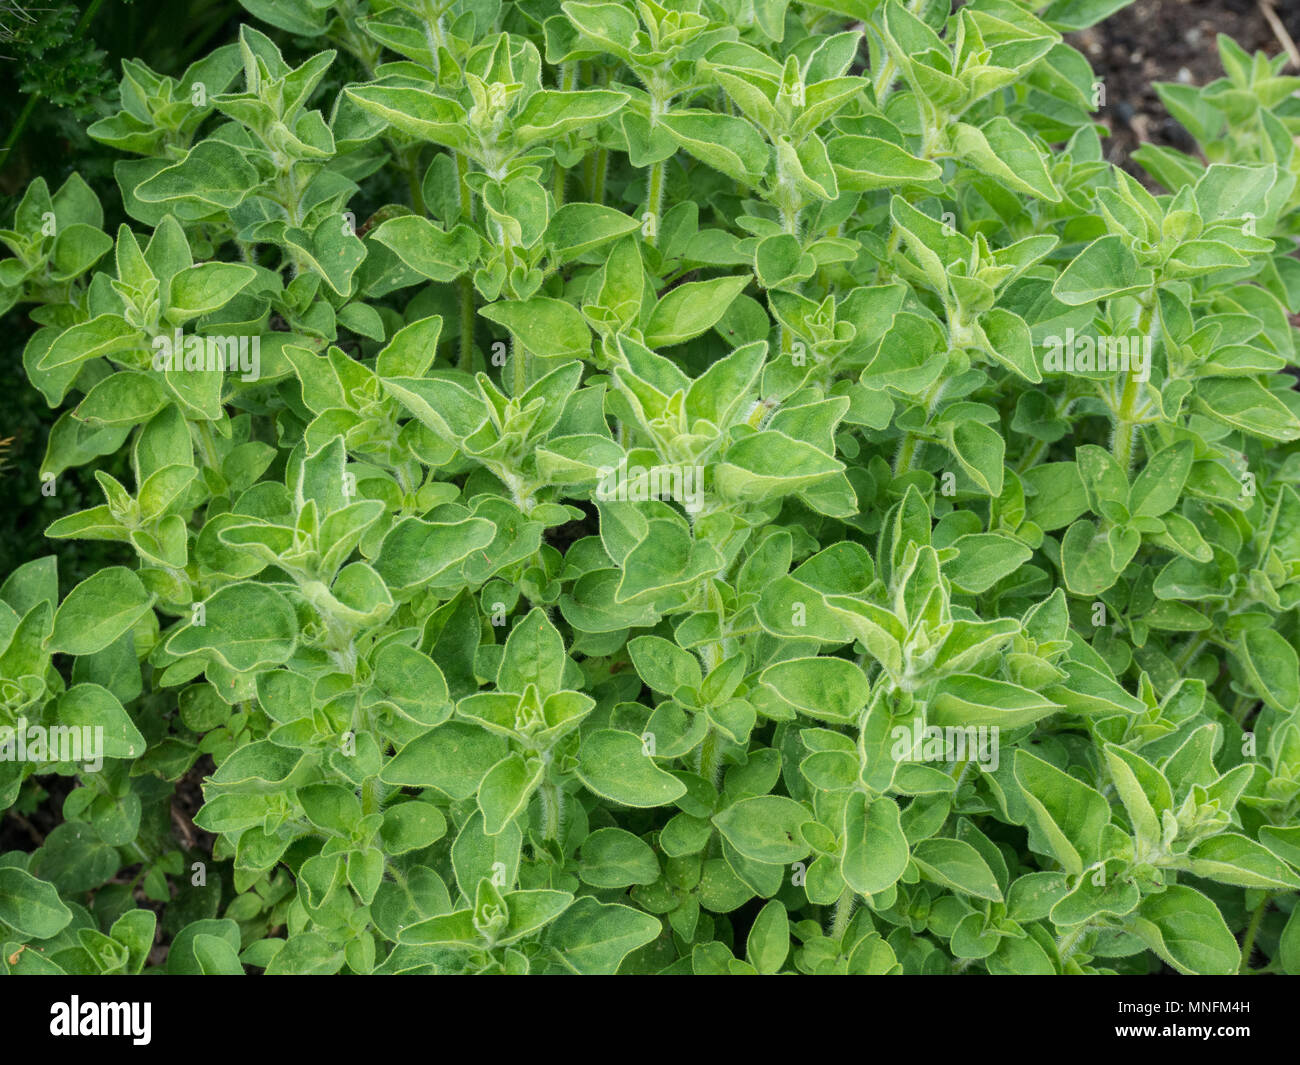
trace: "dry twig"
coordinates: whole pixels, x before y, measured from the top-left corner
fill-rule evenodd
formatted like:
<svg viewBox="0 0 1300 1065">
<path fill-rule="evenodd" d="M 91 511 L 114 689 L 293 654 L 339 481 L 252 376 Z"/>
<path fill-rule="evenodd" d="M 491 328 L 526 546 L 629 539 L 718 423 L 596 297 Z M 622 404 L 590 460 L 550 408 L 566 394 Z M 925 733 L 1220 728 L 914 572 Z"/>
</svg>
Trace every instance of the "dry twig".
<svg viewBox="0 0 1300 1065">
<path fill-rule="evenodd" d="M 1300 50 L 1290 35 L 1274 9 L 1274 0 L 1258 0 L 1258 4 L 1263 15 L 1283 49 L 1288 54 L 1290 65 L 1300 70 Z"/>
</svg>

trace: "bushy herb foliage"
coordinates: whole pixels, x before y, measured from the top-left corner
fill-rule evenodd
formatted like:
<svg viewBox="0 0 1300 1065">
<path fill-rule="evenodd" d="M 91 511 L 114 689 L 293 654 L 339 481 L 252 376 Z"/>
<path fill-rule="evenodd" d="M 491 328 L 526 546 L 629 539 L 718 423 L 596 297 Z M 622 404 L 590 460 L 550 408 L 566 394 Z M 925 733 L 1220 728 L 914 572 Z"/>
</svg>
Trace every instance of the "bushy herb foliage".
<svg viewBox="0 0 1300 1065">
<path fill-rule="evenodd" d="M 0 855 L 0 965 L 16 972 L 141 972 L 164 934 L 168 973 L 779 973 L 1300 972 L 1299 400 L 1292 310 L 1300 306 L 1299 79 L 1221 39 L 1223 79 L 1160 91 L 1203 157 L 1147 145 L 1137 155 L 1157 192 L 1105 161 L 1092 70 L 1062 34 L 1095 23 L 1123 0 L 825 0 L 639 0 L 634 4 L 563 0 L 244 0 L 254 23 L 174 77 L 126 62 L 117 110 L 88 133 L 123 154 L 115 173 L 130 224 L 105 233 L 101 204 L 81 179 L 31 184 L 2 240 L 0 307 L 20 305 L 36 326 L 22 356 L 29 379 L 59 415 L 39 477 L 56 500 L 70 471 L 93 468 L 103 501 L 59 516 L 47 536 L 118 543 L 124 558 L 61 594 L 52 556 L 28 561 L 0 586 L 0 723 L 101 728 L 103 769 L 32 755 L 0 761 L 0 807 L 30 812 L 44 789 L 64 793 L 60 824 L 32 851 Z M 257 351 L 256 367 L 205 362 L 213 351 Z M 180 798 L 199 777 L 203 800 L 190 825 Z"/>
</svg>

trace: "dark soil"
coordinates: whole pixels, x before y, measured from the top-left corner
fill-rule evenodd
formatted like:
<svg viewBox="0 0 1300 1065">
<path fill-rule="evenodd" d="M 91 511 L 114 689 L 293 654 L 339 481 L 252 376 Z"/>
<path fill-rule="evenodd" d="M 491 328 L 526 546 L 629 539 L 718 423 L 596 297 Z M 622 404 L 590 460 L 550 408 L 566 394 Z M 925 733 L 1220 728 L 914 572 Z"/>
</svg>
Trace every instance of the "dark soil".
<svg viewBox="0 0 1300 1065">
<path fill-rule="evenodd" d="M 1216 40 L 1219 33 L 1229 36 L 1250 54 L 1261 50 L 1275 57 L 1284 47 L 1266 19 L 1257 0 L 1140 0 L 1096 26 L 1070 36 L 1069 41 L 1086 56 L 1105 86 L 1105 102 L 1097 115 L 1113 134 L 1107 143 L 1109 159 L 1143 179 L 1147 177 L 1128 157 L 1141 143 L 1150 142 L 1194 153 L 1196 149 L 1189 135 L 1170 117 L 1151 85 L 1159 81 L 1204 85 L 1222 76 Z M 1278 19 L 1293 40 L 1300 40 L 1300 0 L 1272 0 Z M 1290 67 L 1285 73 L 1300 74 L 1300 70 Z"/>
<path fill-rule="evenodd" d="M 8 810 L 0 819 L 0 853 L 15 850 L 31 853 L 43 844 L 45 836 L 64 821 L 61 812 L 64 800 L 77 784 L 75 778 L 49 775 L 41 778 L 43 794 L 38 795 L 35 808 L 25 813 L 16 805 Z"/>
</svg>

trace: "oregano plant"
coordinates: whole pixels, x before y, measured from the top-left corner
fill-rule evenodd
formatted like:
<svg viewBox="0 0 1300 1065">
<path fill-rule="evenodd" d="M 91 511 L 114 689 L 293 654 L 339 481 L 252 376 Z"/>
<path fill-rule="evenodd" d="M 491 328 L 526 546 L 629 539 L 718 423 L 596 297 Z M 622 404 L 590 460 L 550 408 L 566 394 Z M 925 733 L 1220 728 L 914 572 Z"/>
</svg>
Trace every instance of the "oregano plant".
<svg viewBox="0 0 1300 1065">
<path fill-rule="evenodd" d="M 1115 12 L 1124 0 L 519 0 L 246 0 L 239 35 L 170 73 L 132 59 L 88 136 L 120 154 L 110 212 L 82 177 L 32 182 L 1 235 L 0 308 L 21 313 L 26 376 L 57 415 L 38 472 L 46 498 L 79 483 L 98 495 L 43 530 L 52 542 L 107 541 L 119 561 L 70 586 L 41 551 L 0 583 L 0 807 L 19 820 L 54 802 L 58 826 L 0 855 L 0 968 L 13 973 L 1007 974 L 1300 973 L 1300 405 L 1294 313 L 1300 310 L 1300 78 L 1220 37 L 1222 79 L 1156 89 L 1197 150 L 1142 146 L 1131 172 L 1107 161 L 1093 70 L 1065 37 Z"/>
</svg>

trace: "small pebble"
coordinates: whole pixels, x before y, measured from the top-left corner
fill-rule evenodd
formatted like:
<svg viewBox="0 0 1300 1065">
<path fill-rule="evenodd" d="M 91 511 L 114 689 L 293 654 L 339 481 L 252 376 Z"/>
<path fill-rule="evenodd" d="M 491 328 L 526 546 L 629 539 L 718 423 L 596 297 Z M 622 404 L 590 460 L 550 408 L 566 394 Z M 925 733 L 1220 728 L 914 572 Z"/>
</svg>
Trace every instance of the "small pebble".
<svg viewBox="0 0 1300 1065">
<path fill-rule="evenodd" d="M 1177 81 L 1184 84 L 1191 84 L 1193 79 L 1190 70 L 1184 66 L 1179 69 L 1177 73 Z"/>
</svg>

